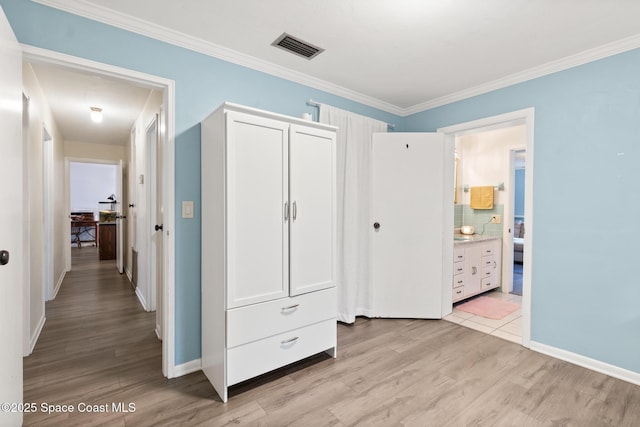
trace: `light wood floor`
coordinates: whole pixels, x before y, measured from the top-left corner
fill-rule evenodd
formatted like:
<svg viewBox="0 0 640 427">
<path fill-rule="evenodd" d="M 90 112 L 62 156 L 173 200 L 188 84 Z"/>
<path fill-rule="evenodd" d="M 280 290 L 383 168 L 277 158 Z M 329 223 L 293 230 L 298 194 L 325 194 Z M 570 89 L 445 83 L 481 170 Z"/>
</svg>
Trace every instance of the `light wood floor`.
<svg viewBox="0 0 640 427">
<path fill-rule="evenodd" d="M 113 262 L 98 262 L 94 247 L 74 251 L 83 253 L 67 276 L 55 301 L 46 303 L 47 322 L 33 354 L 24 360 L 24 402 L 74 405 L 76 412 L 47 414 L 40 412 L 25 415 L 25 425 L 74 426 L 104 425 L 109 426 L 203 425 L 330 426 L 640 426 L 640 387 L 527 350 L 516 344 L 445 321 L 359 319 L 354 326 L 338 325 L 338 359 L 319 356 L 232 388 L 229 402 L 223 405 L 201 372 L 170 380 L 163 378 L 161 371 L 161 346 L 154 333 L 154 315 L 141 309 L 126 278 L 117 274 Z M 111 406 L 112 402 L 135 403 L 135 412 L 124 413 L 80 414 L 77 410 L 79 403 Z"/>
</svg>

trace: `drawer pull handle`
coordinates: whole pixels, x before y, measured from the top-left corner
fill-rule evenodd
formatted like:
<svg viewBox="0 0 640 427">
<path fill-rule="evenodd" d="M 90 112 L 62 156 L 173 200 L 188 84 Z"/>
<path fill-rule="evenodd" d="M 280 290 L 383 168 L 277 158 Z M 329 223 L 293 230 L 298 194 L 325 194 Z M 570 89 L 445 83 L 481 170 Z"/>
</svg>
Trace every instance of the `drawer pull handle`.
<svg viewBox="0 0 640 427">
<path fill-rule="evenodd" d="M 463 291 L 460 290 L 456 291 L 456 294 L 461 294 L 462 292 Z"/>
<path fill-rule="evenodd" d="M 296 309 L 301 304 L 297 304 L 286 307 L 282 307 L 281 311 L 286 311 Z"/>
<path fill-rule="evenodd" d="M 298 337 L 292 337 L 294 338 L 289 338 L 291 339 L 281 341 L 281 345 L 284 345 L 292 343 L 298 340 L 300 338 Z"/>
</svg>

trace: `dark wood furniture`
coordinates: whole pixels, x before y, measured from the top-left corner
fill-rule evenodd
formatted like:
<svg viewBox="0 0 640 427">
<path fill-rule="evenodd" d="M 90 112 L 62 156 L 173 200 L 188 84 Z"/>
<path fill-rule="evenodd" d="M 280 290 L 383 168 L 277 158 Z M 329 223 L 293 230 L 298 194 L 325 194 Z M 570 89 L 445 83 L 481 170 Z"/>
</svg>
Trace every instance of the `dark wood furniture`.
<svg viewBox="0 0 640 427">
<path fill-rule="evenodd" d="M 116 223 L 100 223 L 98 228 L 99 232 L 99 260 L 109 260 L 116 259 Z"/>
</svg>

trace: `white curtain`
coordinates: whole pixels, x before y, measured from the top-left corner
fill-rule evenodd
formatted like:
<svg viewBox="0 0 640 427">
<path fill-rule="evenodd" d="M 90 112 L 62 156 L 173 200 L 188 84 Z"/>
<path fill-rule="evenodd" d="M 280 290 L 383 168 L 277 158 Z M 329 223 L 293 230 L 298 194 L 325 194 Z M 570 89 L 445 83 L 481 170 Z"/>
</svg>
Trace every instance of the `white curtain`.
<svg viewBox="0 0 640 427">
<path fill-rule="evenodd" d="M 370 246 L 370 196 L 372 136 L 374 132 L 387 132 L 387 124 L 373 119 L 329 106 L 320 104 L 319 122 L 338 126 L 337 146 L 338 250 L 338 321 L 353 323 L 358 315 L 370 316 L 371 311 Z"/>
</svg>

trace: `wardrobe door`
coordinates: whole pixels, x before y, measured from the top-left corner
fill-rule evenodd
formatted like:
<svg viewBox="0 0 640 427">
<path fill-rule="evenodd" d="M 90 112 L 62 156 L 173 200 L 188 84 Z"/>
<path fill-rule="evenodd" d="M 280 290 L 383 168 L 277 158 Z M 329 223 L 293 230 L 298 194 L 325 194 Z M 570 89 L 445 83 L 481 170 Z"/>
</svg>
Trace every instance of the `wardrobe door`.
<svg viewBox="0 0 640 427">
<path fill-rule="evenodd" d="M 336 270 L 336 179 L 335 161 L 336 147 L 335 133 L 292 124 L 290 132 L 290 200 L 291 204 L 290 247 L 290 294 L 295 295 L 335 286 Z"/>
<path fill-rule="evenodd" d="M 226 153 L 227 181 L 226 185 L 227 257 L 227 309 L 288 296 L 288 214 L 287 210 L 288 180 L 288 124 L 277 121 L 229 111 L 226 117 L 226 134 L 227 138 Z M 203 227 L 207 226 L 205 217 Z"/>
</svg>

